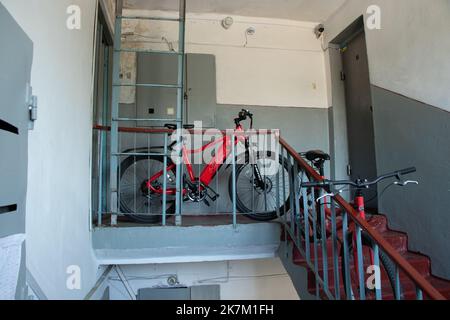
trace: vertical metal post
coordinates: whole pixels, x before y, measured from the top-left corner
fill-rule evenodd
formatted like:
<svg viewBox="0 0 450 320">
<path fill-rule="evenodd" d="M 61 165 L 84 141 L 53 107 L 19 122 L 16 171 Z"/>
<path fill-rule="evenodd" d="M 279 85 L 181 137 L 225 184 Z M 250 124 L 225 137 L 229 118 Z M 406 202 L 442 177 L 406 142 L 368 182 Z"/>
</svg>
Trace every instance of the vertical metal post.
<svg viewBox="0 0 450 320">
<path fill-rule="evenodd" d="M 102 131 L 98 130 L 97 133 L 98 149 L 97 147 L 98 157 L 98 184 L 97 193 L 98 191 L 97 198 L 97 226 L 101 228 L 102 222 L 102 182 L 103 178 L 102 169 L 103 165 L 102 150 L 103 145 L 102 142 Z"/>
<path fill-rule="evenodd" d="M 289 236 L 288 232 L 287 213 L 285 204 L 286 194 L 285 190 L 286 182 L 286 178 L 284 174 L 282 176 L 282 192 L 283 214 L 284 226 L 285 246 L 286 252 L 287 254 L 288 242 L 288 236 Z M 283 147 L 281 154 L 281 164 L 284 171 L 285 165 L 285 151 L 287 154 L 287 152 Z"/>
<path fill-rule="evenodd" d="M 419 300 L 423 300 L 423 292 L 420 288 L 416 286 L 416 299 Z"/>
<path fill-rule="evenodd" d="M 376 268 L 375 272 L 376 277 L 375 282 L 375 292 L 376 300 L 382 300 L 381 280 L 381 271 L 380 264 L 379 251 L 379 247 L 375 242 L 373 245 L 374 265 Z"/>
<path fill-rule="evenodd" d="M 400 273 L 399 268 L 396 264 L 395 269 L 395 299 L 397 300 L 401 300 L 401 294 Z"/>
<path fill-rule="evenodd" d="M 295 231 L 297 232 L 296 237 L 296 242 L 298 247 L 301 247 L 301 223 L 300 210 L 301 212 L 300 203 L 300 189 L 298 178 L 299 173 L 298 170 L 298 165 L 296 161 L 294 161 L 294 166 L 293 171 L 294 169 L 293 185 L 295 201 L 294 212 L 294 219 L 296 227 Z"/>
<path fill-rule="evenodd" d="M 101 219 L 102 206 L 101 202 L 102 190 L 102 159 L 101 155 L 102 145 L 101 138 L 102 140 L 102 131 L 96 131 L 97 137 L 97 168 L 98 172 L 97 195 L 97 226 L 101 226 Z M 98 23 L 96 33 L 96 46 L 95 50 L 96 54 L 96 59 L 95 63 L 97 71 L 104 70 L 100 64 L 99 59 L 103 52 L 100 52 L 100 49 L 103 49 L 101 45 L 102 44 L 103 30 L 103 25 Z M 96 106 L 94 114 L 94 120 L 96 124 L 99 117 L 99 111 L 100 107 L 98 104 L 98 98 L 94 104 Z M 98 71 L 95 80 L 95 91 L 98 97 L 99 91 L 99 80 L 100 74 Z M 104 77 L 104 73 L 103 71 L 102 77 Z M 92 220 L 90 219 L 92 225 Z"/>
<path fill-rule="evenodd" d="M 332 250 L 333 264 L 334 276 L 335 296 L 336 300 L 340 300 L 340 284 L 339 263 L 338 240 L 337 230 L 336 211 L 336 205 L 333 199 L 331 199 L 331 211 L 332 233 Z"/>
<path fill-rule="evenodd" d="M 185 61 L 185 35 L 186 13 L 186 0 L 179 0 L 179 45 L 178 49 L 179 53 L 178 58 L 178 72 L 177 105 L 177 119 L 178 127 L 176 139 L 178 144 L 182 147 L 182 138 L 184 99 L 184 75 L 185 67 L 184 69 Z M 179 161 L 176 166 L 176 225 L 181 225 L 182 221 L 181 215 L 182 215 L 183 187 L 182 161 Z M 182 154 L 180 154 L 180 160 L 182 160 Z"/>
<path fill-rule="evenodd" d="M 232 202 L 233 220 L 233 226 L 236 230 L 237 226 L 237 204 L 236 183 L 236 151 L 235 144 L 236 138 L 234 134 L 233 134 L 231 138 L 232 158 Z"/>
<path fill-rule="evenodd" d="M 365 290 L 364 275 L 364 263 L 363 256 L 362 237 L 362 233 L 361 229 L 357 224 L 356 229 L 356 235 L 357 257 L 358 261 L 357 268 L 359 279 L 360 300 L 365 300 L 366 298 Z"/>
<path fill-rule="evenodd" d="M 162 218 L 162 225 L 166 227 L 167 221 L 167 180 L 168 174 L 167 170 L 168 162 L 168 135 L 166 132 L 164 135 L 164 156 L 163 167 L 164 165 L 163 172 L 164 176 L 163 181 L 163 190 L 162 201 L 163 205 Z"/>
<path fill-rule="evenodd" d="M 311 264 L 310 242 L 310 235 L 309 214 L 309 210 L 308 201 L 307 196 L 308 198 L 307 192 L 307 188 L 302 188 L 303 206 L 304 210 L 303 214 L 304 218 L 305 238 L 305 252 L 306 260 L 308 264 Z"/>
<path fill-rule="evenodd" d="M 278 170 L 276 176 L 276 187 L 277 193 L 275 201 L 276 201 L 276 208 L 277 216 L 279 217 L 281 216 L 280 207 L 280 170 Z M 284 175 L 283 169 L 284 171 L 284 167 L 281 167 L 281 171 L 283 172 Z M 281 150 L 280 154 L 282 154 L 283 151 Z M 285 241 L 287 242 L 287 240 L 285 237 Z"/>
<path fill-rule="evenodd" d="M 344 257 L 344 264 L 345 268 L 344 273 L 344 279 L 345 283 L 346 293 L 347 300 L 351 300 L 353 299 L 353 295 L 351 285 L 350 267 L 349 258 L 349 254 L 348 233 L 348 214 L 345 210 L 343 213 L 343 235 Z"/>
<path fill-rule="evenodd" d="M 286 178 L 284 174 L 283 173 L 282 178 L 283 191 L 282 195 L 283 211 L 283 215 L 285 220 L 286 228 L 287 226 L 287 218 L 286 213 L 287 213 L 285 204 L 286 194 L 285 188 L 286 186 Z M 284 171 L 285 166 L 286 166 L 284 153 L 288 151 L 282 150 L 282 156 L 281 154 L 282 159 L 281 160 L 282 164 L 281 164 Z"/>
<path fill-rule="evenodd" d="M 324 286 L 326 290 L 329 290 L 328 279 L 328 259 L 327 240 L 326 219 L 325 211 L 325 207 L 324 207 L 326 200 L 325 198 L 318 203 L 320 207 L 321 222 L 320 229 L 321 227 L 322 253 L 322 258 L 323 276 Z M 321 195 L 323 195 L 324 191 L 325 190 L 321 189 Z"/>
<path fill-rule="evenodd" d="M 270 159 L 266 159 L 267 155 L 268 155 L 266 147 L 267 147 L 266 141 L 267 135 L 264 135 L 264 140 L 263 145 L 264 143 L 263 150 L 263 162 L 264 162 L 262 175 L 263 179 L 263 183 L 266 184 L 266 180 L 265 182 L 266 176 L 266 168 L 267 162 L 265 161 L 270 161 Z M 264 212 L 267 212 L 267 196 L 266 187 L 264 187 Z"/>
<path fill-rule="evenodd" d="M 290 212 L 290 227 L 291 233 L 295 238 L 295 230 L 296 226 L 295 215 L 295 189 L 293 188 L 294 182 L 293 184 L 293 179 L 295 179 L 293 172 L 293 169 L 294 163 L 292 155 L 288 153 L 288 169 L 287 167 L 288 174 L 289 180 L 288 178 L 289 188 L 289 205 L 291 209 Z M 296 239 L 292 239 L 295 244 Z"/>
<path fill-rule="evenodd" d="M 105 176 L 104 176 L 107 168 L 107 164 L 106 160 L 107 156 L 107 148 L 106 144 L 107 132 L 102 130 L 99 131 L 100 136 L 99 169 L 99 192 L 98 205 L 99 209 L 98 216 L 98 226 L 101 226 L 103 222 L 102 220 L 103 216 L 103 207 L 106 202 L 107 197 L 104 188 L 103 179 L 104 181 Z M 103 75 L 103 98 L 102 119 L 101 123 L 104 127 L 108 125 L 107 117 L 108 115 L 109 101 L 109 71 L 110 51 L 108 46 L 105 46 L 103 54 L 104 58 Z"/>
<path fill-rule="evenodd" d="M 110 204 L 110 210 L 112 214 L 111 219 L 111 225 L 117 225 L 117 215 L 119 210 L 118 205 L 118 157 L 115 155 L 119 153 L 119 146 L 118 142 L 119 138 L 119 128 L 118 121 L 113 121 L 119 117 L 119 109 L 121 88 L 119 86 L 115 86 L 113 90 L 112 97 L 111 120 L 111 134 L 110 153 L 111 157 L 110 166 L 110 191 L 111 195 Z M 116 0 L 116 19 L 115 24 L 114 47 L 113 78 L 113 83 L 120 83 L 120 71 L 121 55 L 120 51 L 121 47 L 122 23 L 123 0 Z"/>
<path fill-rule="evenodd" d="M 312 202 L 313 204 L 311 212 L 312 212 L 313 235 L 314 247 L 314 272 L 315 276 L 316 292 L 316 299 L 320 299 L 320 293 L 319 280 L 320 278 L 318 270 L 319 266 L 318 265 L 318 248 L 317 227 L 317 210 L 316 201 L 314 193 L 314 188 L 311 188 L 311 192 Z"/>
</svg>

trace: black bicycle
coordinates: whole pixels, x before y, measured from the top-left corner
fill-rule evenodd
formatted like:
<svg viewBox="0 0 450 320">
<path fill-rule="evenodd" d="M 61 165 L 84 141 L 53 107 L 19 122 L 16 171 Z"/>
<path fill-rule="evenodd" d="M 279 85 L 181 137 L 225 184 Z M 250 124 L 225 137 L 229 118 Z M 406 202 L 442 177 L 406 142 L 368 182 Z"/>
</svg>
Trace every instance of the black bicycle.
<svg viewBox="0 0 450 320">
<path fill-rule="evenodd" d="M 365 203 L 363 191 L 378 185 L 380 182 L 391 179 L 395 179 L 395 181 L 387 185 L 380 195 L 380 198 L 391 186 L 406 186 L 410 184 L 418 184 L 418 182 L 410 180 L 402 181 L 402 176 L 417 172 L 415 167 L 406 169 L 383 175 L 371 181 L 359 179 L 355 181 L 345 180 L 339 181 L 325 180 L 318 182 L 306 182 L 302 184 L 302 188 L 322 188 L 328 192 L 316 199 L 319 204 L 324 199 L 328 197 L 334 198 L 343 192 L 352 189 L 356 190 L 354 205 L 358 214 L 362 219 L 366 220 Z M 343 235 L 340 253 L 342 278 L 344 281 L 345 291 L 348 299 L 355 299 L 354 292 L 359 291 L 355 285 L 359 283 L 360 276 L 358 271 L 360 268 L 360 262 L 358 256 L 357 243 L 358 241 L 356 224 L 351 220 L 347 233 Z M 364 255 L 361 264 L 364 268 L 374 265 L 374 257 L 373 248 L 375 244 L 374 240 L 365 232 L 361 232 L 361 242 L 363 249 L 358 253 L 369 253 Z M 396 283 L 396 267 L 390 258 L 384 251 L 380 250 L 379 255 L 382 265 L 388 277 L 391 286 L 394 293 L 400 291 L 400 298 L 401 296 L 402 288 L 397 288 Z M 335 226 L 338 231 L 343 230 L 343 225 L 342 224 Z M 341 189 L 334 191 L 338 187 L 348 187 L 347 190 Z"/>
</svg>

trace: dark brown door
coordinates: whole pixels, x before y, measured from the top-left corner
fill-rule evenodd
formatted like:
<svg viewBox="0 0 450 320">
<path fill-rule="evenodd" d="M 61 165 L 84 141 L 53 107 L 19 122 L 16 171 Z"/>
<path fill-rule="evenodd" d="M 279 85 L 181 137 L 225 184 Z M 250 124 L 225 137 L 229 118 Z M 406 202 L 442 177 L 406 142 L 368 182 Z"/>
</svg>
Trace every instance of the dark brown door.
<svg viewBox="0 0 450 320">
<path fill-rule="evenodd" d="M 365 34 L 363 31 L 348 43 L 347 48 L 343 54 L 343 60 L 345 79 L 349 150 L 350 161 L 349 166 L 351 178 L 354 180 L 359 178 L 363 179 L 376 177 L 377 173 L 375 152 L 373 114 L 367 52 Z M 375 189 L 365 191 L 366 200 L 369 200 L 367 207 L 377 209 L 376 187 Z"/>
</svg>

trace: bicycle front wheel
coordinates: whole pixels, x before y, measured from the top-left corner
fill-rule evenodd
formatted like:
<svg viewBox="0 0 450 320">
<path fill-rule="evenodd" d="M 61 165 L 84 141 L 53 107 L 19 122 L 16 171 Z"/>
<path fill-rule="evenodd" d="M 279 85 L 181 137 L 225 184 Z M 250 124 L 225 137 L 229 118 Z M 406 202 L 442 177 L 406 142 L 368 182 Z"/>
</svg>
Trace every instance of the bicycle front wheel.
<svg viewBox="0 0 450 320">
<path fill-rule="evenodd" d="M 236 170 L 236 203 L 237 209 L 251 219 L 259 221 L 268 221 L 273 220 L 284 214 L 289 210 L 290 188 L 289 167 L 287 161 L 278 160 L 274 160 L 271 152 L 264 153 L 259 152 L 254 163 L 250 163 L 238 166 Z M 258 184 L 256 180 L 255 169 L 257 165 L 264 185 Z M 233 199 L 233 180 L 231 176 L 229 183 L 229 188 L 230 198 Z"/>
</svg>

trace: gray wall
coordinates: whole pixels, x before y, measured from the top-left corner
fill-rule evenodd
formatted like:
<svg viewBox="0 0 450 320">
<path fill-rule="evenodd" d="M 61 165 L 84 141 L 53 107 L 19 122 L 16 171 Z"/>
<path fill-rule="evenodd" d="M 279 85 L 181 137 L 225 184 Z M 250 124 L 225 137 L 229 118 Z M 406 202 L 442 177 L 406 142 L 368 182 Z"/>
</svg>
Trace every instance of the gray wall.
<svg viewBox="0 0 450 320">
<path fill-rule="evenodd" d="M 330 150 L 329 137 L 328 109 L 306 108 L 286 108 L 274 107 L 221 105 L 216 103 L 216 76 L 215 59 L 214 55 L 194 54 L 187 54 L 187 87 L 189 98 L 185 117 L 188 123 L 192 124 L 196 121 L 202 120 L 205 127 L 212 127 L 220 129 L 234 129 L 234 120 L 243 107 L 250 110 L 256 115 L 254 125 L 256 129 L 280 129 L 282 137 L 298 151 L 307 151 L 313 149 L 321 149 L 327 152 Z M 122 105 L 122 116 L 129 116 L 167 118 L 167 107 L 174 107 L 176 103 L 175 96 L 164 89 L 155 89 L 137 88 L 137 105 Z M 170 57 L 145 55 L 139 55 L 138 60 L 138 82 L 173 83 L 172 79 L 176 77 L 176 60 Z M 218 201 L 209 207 L 204 204 L 198 204 L 186 203 L 183 209 L 185 213 L 191 214 L 231 212 L 232 206 L 228 194 L 228 183 L 230 170 L 223 170 L 210 186 L 221 195 Z M 155 137 L 150 142 L 146 136 L 139 137 L 132 134 L 122 134 L 121 145 L 123 149 L 132 148 L 136 143 L 138 147 L 144 147 L 148 145 L 160 145 L 161 137 Z M 155 108 L 155 115 L 148 115 L 148 108 Z M 194 166 L 197 173 L 201 171 L 201 166 Z M 125 125 L 134 126 L 133 122 Z"/>
<path fill-rule="evenodd" d="M 234 128 L 234 119 L 242 108 L 250 109 L 255 115 L 255 129 L 280 129 L 283 137 L 295 148 L 300 151 L 306 151 L 312 149 L 322 149 L 329 152 L 328 109 L 304 108 L 287 108 L 273 107 L 220 105 L 216 103 L 216 80 L 215 59 L 214 55 L 192 54 L 187 54 L 187 86 L 189 98 L 186 114 L 187 122 L 192 123 L 199 120 L 203 121 L 205 127 L 215 127 L 219 129 L 229 129 Z M 124 112 L 128 108 L 128 113 L 123 116 L 132 116 L 135 112 L 138 117 L 168 117 L 166 111 L 168 106 L 175 107 L 176 103 L 175 97 L 160 89 L 137 88 L 137 107 L 131 105 L 122 107 Z M 171 83 L 176 75 L 176 61 L 170 57 L 158 56 L 140 55 L 138 59 L 138 82 Z M 155 109 L 155 115 L 149 115 L 147 110 L 151 107 Z"/>
<path fill-rule="evenodd" d="M 251 110 L 254 114 L 254 127 L 257 129 L 280 129 L 282 137 L 298 151 L 307 151 L 313 149 L 321 149 L 325 151 L 329 151 L 328 118 L 328 109 L 302 108 L 286 108 L 274 107 L 217 105 L 216 118 L 216 124 L 218 129 L 225 129 L 234 128 L 234 124 L 233 120 L 241 109 L 244 108 Z"/>
<path fill-rule="evenodd" d="M 432 267 L 435 275 L 450 278 L 450 131 L 450 113 L 416 101 L 372 85 L 374 108 L 375 142 L 376 146 L 378 172 L 382 173 L 416 165 L 418 172 L 410 177 L 420 181 L 420 185 L 403 188 L 394 188 L 390 190 L 379 200 L 380 210 L 388 216 L 392 228 L 408 232 L 410 249 L 416 251 L 422 252 L 432 257 Z"/>
</svg>

